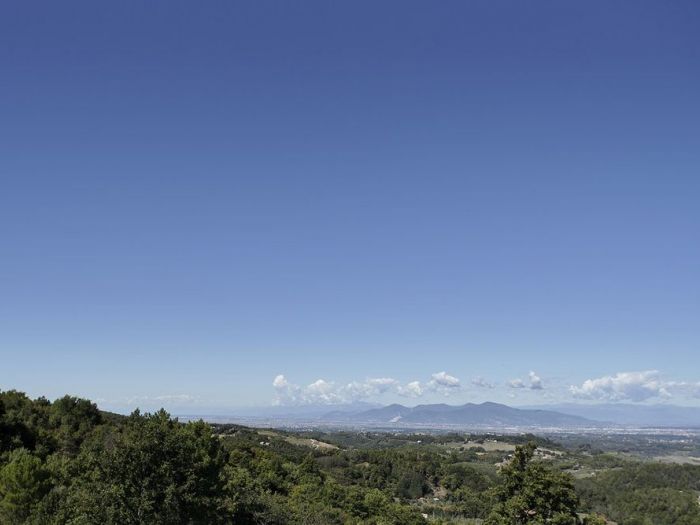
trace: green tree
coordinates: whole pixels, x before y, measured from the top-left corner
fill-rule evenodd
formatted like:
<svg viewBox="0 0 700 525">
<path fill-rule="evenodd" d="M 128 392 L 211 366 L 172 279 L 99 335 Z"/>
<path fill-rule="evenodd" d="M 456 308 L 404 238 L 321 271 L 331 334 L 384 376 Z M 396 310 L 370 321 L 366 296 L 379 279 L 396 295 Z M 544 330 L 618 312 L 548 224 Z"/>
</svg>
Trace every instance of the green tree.
<svg viewBox="0 0 700 525">
<path fill-rule="evenodd" d="M 0 522 L 7 525 L 23 523 L 29 517 L 33 510 L 48 492 L 50 488 L 49 474 L 43 466 L 40 458 L 34 456 L 25 449 L 21 448 L 13 451 L 9 457 L 9 461 L 0 471 Z"/>
<path fill-rule="evenodd" d="M 72 454 L 77 454 L 81 443 L 87 437 L 94 427 L 102 423 L 102 417 L 96 405 L 87 400 L 69 396 L 65 396 L 53 402 L 49 411 L 49 424 L 53 431 L 56 441 L 56 446 L 59 450 Z"/>
<path fill-rule="evenodd" d="M 421 497 L 428 492 L 428 487 L 422 475 L 417 472 L 408 472 L 399 479 L 397 486 L 397 492 L 400 497 L 407 499 L 416 499 Z"/>
<path fill-rule="evenodd" d="M 512 460 L 500 470 L 501 482 L 495 491 L 496 505 L 486 521 L 487 525 L 553 524 L 562 525 L 578 523 L 577 512 L 578 501 L 573 485 L 573 480 L 569 475 L 547 468 L 543 462 L 533 461 L 536 445 L 531 442 L 525 445 L 516 447 Z"/>
<path fill-rule="evenodd" d="M 76 463 L 78 479 L 74 481 L 67 502 L 69 516 L 82 519 L 85 523 L 128 524 L 222 523 L 226 521 L 223 498 L 225 482 L 222 474 L 226 460 L 226 454 L 209 426 L 201 422 L 182 425 L 162 410 L 154 414 L 141 415 L 138 411 L 132 414 L 120 430 L 101 431 L 84 444 Z"/>
</svg>

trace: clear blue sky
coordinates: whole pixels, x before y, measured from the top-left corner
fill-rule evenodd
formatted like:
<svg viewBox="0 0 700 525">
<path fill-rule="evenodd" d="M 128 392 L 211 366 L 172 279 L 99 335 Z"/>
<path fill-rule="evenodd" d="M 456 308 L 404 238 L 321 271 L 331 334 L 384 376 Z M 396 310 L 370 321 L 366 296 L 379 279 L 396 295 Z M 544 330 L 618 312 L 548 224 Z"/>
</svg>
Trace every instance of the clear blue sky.
<svg viewBox="0 0 700 525">
<path fill-rule="evenodd" d="M 353 399 L 429 402 L 451 392 L 450 402 L 490 399 L 526 403 L 583 399 L 693 402 L 700 371 L 700 4 L 695 1 L 401 1 L 331 2 L 5 2 L 0 9 L 0 386 L 54 397 L 67 392 L 98 399 L 107 407 L 169 403 L 175 411 L 229 407 L 317 399 L 318 392 Z M 396 380 L 384 395 L 367 386 L 373 377 Z M 421 397 L 401 398 L 411 381 L 420 381 Z M 372 395 L 348 394 L 350 381 L 360 382 Z M 459 378 L 457 389 L 439 378 Z"/>
</svg>

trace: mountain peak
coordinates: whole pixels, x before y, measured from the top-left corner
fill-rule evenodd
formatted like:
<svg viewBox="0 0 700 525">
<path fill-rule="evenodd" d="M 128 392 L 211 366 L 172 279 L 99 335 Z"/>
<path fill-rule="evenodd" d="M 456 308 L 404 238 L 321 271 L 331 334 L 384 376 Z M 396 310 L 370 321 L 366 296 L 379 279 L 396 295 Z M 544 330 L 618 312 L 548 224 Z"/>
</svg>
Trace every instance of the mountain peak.
<svg viewBox="0 0 700 525">
<path fill-rule="evenodd" d="M 469 403 L 457 406 L 442 403 L 418 405 L 412 408 L 396 404 L 352 414 L 347 414 L 344 418 L 337 413 L 327 414 L 326 420 L 352 422 L 356 424 L 389 425 L 449 426 L 476 427 L 572 427 L 595 426 L 596 422 L 577 416 L 569 415 L 554 411 L 520 409 L 493 402 L 486 402 L 479 404 Z"/>
</svg>

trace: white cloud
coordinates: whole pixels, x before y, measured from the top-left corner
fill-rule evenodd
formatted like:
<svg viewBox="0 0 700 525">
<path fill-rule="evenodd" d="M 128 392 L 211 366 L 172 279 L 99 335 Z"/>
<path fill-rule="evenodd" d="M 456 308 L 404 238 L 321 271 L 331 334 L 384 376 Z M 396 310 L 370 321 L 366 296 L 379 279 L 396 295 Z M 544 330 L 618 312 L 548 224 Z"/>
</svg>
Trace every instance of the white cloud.
<svg viewBox="0 0 700 525">
<path fill-rule="evenodd" d="M 276 393 L 276 404 L 297 404 L 301 403 L 301 389 L 299 386 L 291 384 L 283 374 L 279 374 L 274 379 L 272 384 Z"/>
<path fill-rule="evenodd" d="M 398 394 L 405 397 L 412 397 L 414 398 L 422 396 L 424 392 L 424 389 L 419 381 L 413 381 L 408 383 L 404 386 L 399 386 L 397 390 Z"/>
<path fill-rule="evenodd" d="M 659 372 L 655 370 L 633 372 L 620 372 L 612 376 L 605 376 L 584 381 L 581 386 L 571 386 L 570 391 L 577 398 L 610 401 L 633 401 L 638 402 L 653 398 L 666 398 L 671 396 L 669 388 L 679 388 L 682 383 L 666 383 L 660 379 Z"/>
<path fill-rule="evenodd" d="M 700 399 L 700 382 L 693 384 L 692 387 L 692 396 Z"/>
<path fill-rule="evenodd" d="M 305 390 L 306 395 L 310 397 L 312 400 L 328 404 L 342 402 L 342 400 L 339 395 L 335 390 L 334 384 L 323 379 L 319 379 L 308 385 Z"/>
<path fill-rule="evenodd" d="M 432 390 L 446 392 L 450 390 L 461 388 L 460 379 L 448 374 L 444 371 L 442 371 L 432 374 L 427 386 Z"/>
<path fill-rule="evenodd" d="M 542 380 L 534 371 L 530 371 L 528 375 L 530 383 L 530 384 L 529 388 L 533 390 L 541 390 L 545 387 L 543 385 Z"/>
<path fill-rule="evenodd" d="M 398 383 L 397 379 L 389 378 L 375 378 L 373 379 L 369 379 L 367 382 L 372 385 L 376 386 L 379 388 L 387 388 L 394 385 Z"/>
<path fill-rule="evenodd" d="M 108 400 L 103 398 L 98 402 L 111 405 L 127 407 L 139 407 L 145 409 L 173 408 L 180 407 L 184 405 L 195 405 L 201 401 L 198 397 L 187 394 L 163 394 L 159 395 L 143 395 L 133 396 L 126 398 Z"/>
<path fill-rule="evenodd" d="M 544 385 L 542 380 L 534 371 L 530 371 L 528 375 L 528 379 L 527 383 L 523 380 L 519 378 L 512 379 L 507 383 L 510 388 L 519 389 L 542 390 L 544 389 Z"/>
<path fill-rule="evenodd" d="M 492 389 L 495 388 L 495 385 L 487 381 L 482 377 L 479 376 L 472 379 L 471 382 L 472 385 L 477 387 L 484 388 Z"/>
<path fill-rule="evenodd" d="M 273 387 L 277 389 L 285 388 L 289 384 L 284 375 L 280 374 L 274 378 L 273 383 Z"/>
<path fill-rule="evenodd" d="M 420 391 L 423 393 L 427 391 L 439 393 L 445 396 L 448 396 L 461 389 L 461 381 L 456 377 L 451 375 L 444 371 L 432 373 L 430 380 L 426 383 L 424 388 Z"/>
<path fill-rule="evenodd" d="M 356 381 L 346 384 L 338 384 L 321 378 L 305 386 L 300 386 L 289 382 L 284 375 L 280 374 L 274 378 L 272 385 L 275 390 L 276 396 L 275 403 L 282 405 L 323 404 L 342 404 L 361 400 L 390 391 L 395 391 L 399 386 L 399 381 L 389 377 L 373 378 L 362 381 Z"/>
<path fill-rule="evenodd" d="M 186 394 L 172 394 L 170 395 L 161 395 L 154 398 L 156 401 L 171 402 L 192 402 L 196 400 L 196 397 Z"/>
<path fill-rule="evenodd" d="M 300 386 L 289 382 L 285 376 L 280 374 L 274 378 L 272 385 L 275 390 L 275 403 L 279 405 L 326 404 L 342 404 L 367 399 L 387 393 L 392 393 L 396 395 L 415 398 L 420 397 L 430 392 L 446 395 L 461 389 L 461 384 L 458 378 L 443 371 L 432 374 L 430 380 L 424 384 L 417 380 L 404 384 L 391 377 L 370 378 L 363 381 L 355 381 L 345 384 L 339 384 L 323 379 L 319 379 L 306 386 Z"/>
<path fill-rule="evenodd" d="M 663 382 L 663 386 L 668 393 L 668 394 L 663 397 L 670 397 L 672 393 L 674 395 L 678 394 L 682 397 L 700 399 L 700 382 L 673 381 Z"/>
<path fill-rule="evenodd" d="M 398 380 L 387 377 L 371 378 L 364 381 L 354 381 L 338 388 L 339 395 L 346 401 L 355 401 L 364 399 L 391 391 L 395 390 L 400 384 Z"/>
</svg>

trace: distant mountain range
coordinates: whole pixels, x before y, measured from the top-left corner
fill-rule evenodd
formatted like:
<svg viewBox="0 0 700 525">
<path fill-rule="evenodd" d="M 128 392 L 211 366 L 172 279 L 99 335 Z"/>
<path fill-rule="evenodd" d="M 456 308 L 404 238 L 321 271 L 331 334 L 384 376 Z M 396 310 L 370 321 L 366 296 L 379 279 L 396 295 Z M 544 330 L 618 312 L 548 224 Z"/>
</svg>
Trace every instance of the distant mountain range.
<svg viewBox="0 0 700 525">
<path fill-rule="evenodd" d="M 457 406 L 442 404 L 419 405 L 415 407 L 408 407 L 398 404 L 358 412 L 332 411 L 321 417 L 322 421 L 327 422 L 365 424 L 394 424 L 409 425 L 413 424 L 422 426 L 433 425 L 446 425 L 484 427 L 583 427 L 599 426 L 598 422 L 580 416 L 567 414 L 551 410 L 533 409 L 519 409 L 496 403 L 487 402 L 479 404 L 469 403 Z"/>
<path fill-rule="evenodd" d="M 626 426 L 657 427 L 700 427 L 700 407 L 691 407 L 663 404 L 650 405 L 622 403 L 598 404 L 587 404 L 569 403 L 551 405 L 519 407 L 525 409 L 545 409 L 595 420 Z"/>
<path fill-rule="evenodd" d="M 655 427 L 700 428 L 700 407 L 687 407 L 662 404 L 653 405 L 633 404 L 581 404 L 577 403 L 514 407 L 492 402 L 477 404 L 472 403 L 456 406 L 444 404 L 428 404 L 409 407 L 398 404 L 384 406 L 363 402 L 350 404 L 255 407 L 237 410 L 235 415 L 225 415 L 218 411 L 208 412 L 207 420 L 269 425 L 290 424 L 354 426 L 391 427 L 434 427 L 447 426 L 497 429 L 505 427 L 556 428 Z M 203 416 L 186 416 L 181 415 L 186 420 Z"/>
</svg>

